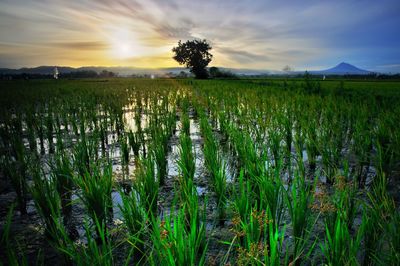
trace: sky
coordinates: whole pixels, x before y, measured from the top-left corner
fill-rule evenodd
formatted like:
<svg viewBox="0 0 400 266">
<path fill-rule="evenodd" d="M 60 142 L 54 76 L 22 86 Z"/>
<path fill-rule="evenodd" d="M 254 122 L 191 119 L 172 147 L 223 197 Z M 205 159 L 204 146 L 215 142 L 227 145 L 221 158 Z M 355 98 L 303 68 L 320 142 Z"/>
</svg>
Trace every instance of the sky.
<svg viewBox="0 0 400 266">
<path fill-rule="evenodd" d="M 258 0 L 244 1 L 222 0 L 82 0 L 0 0 L 0 67 L 18 68 L 45 65 L 72 66 L 129 66 L 143 68 L 175 67 L 179 64 L 172 59 L 172 47 L 176 46 L 179 40 L 206 39 L 211 43 L 213 59 L 210 65 L 234 68 L 281 70 L 287 65 L 296 70 L 317 70 L 331 67 L 343 61 L 371 71 L 388 72 L 400 72 L 400 0 L 337 0 L 333 1 L 315 0 L 290 0 L 280 1 Z"/>
</svg>

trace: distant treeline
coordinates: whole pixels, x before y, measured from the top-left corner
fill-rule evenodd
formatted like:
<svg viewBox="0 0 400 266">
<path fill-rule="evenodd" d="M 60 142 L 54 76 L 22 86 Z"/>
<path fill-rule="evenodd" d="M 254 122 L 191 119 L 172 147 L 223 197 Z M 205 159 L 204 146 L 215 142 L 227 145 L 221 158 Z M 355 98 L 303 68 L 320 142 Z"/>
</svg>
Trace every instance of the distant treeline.
<svg viewBox="0 0 400 266">
<path fill-rule="evenodd" d="M 59 73 L 58 78 L 66 79 L 85 78 L 107 78 L 116 77 L 119 75 L 118 74 L 110 71 L 104 70 L 99 73 L 95 71 L 89 70 L 87 70 L 82 71 L 76 71 L 65 73 Z M 19 73 L 17 74 L 0 74 L 0 79 L 4 80 L 21 79 L 26 79 L 24 80 L 33 79 L 51 79 L 55 78 L 53 74 L 43 74 L 23 73 Z"/>
<path fill-rule="evenodd" d="M 335 78 L 346 79 L 371 80 L 377 80 L 396 79 L 400 79 L 400 73 L 394 74 L 390 74 L 370 73 L 372 74 L 364 75 L 354 75 L 350 74 L 340 75 L 325 75 L 326 78 Z M 323 78 L 324 75 L 312 75 L 315 76 Z"/>
<path fill-rule="evenodd" d="M 400 80 L 400 73 L 394 74 L 387 74 L 373 73 L 366 75 L 353 75 L 349 74 L 343 75 L 328 75 L 308 73 L 288 74 L 284 75 L 280 74 L 247 75 L 237 75 L 229 71 L 219 69 L 215 67 L 211 67 L 209 70 L 209 78 L 225 79 L 248 78 L 283 78 L 281 77 L 303 79 L 307 75 L 311 76 L 312 78 L 323 79 L 323 77 L 331 79 L 341 79 L 364 80 Z M 95 78 L 107 78 L 118 77 L 118 73 L 110 71 L 104 70 L 99 73 L 92 70 L 83 70 L 81 71 L 76 71 L 65 73 L 60 73 L 57 78 L 64 79 Z M 27 80 L 32 79 L 52 79 L 54 78 L 53 74 L 26 73 L 8 74 L 0 73 L 0 80 L 11 80 L 15 79 L 19 80 L 23 79 Z M 160 77 L 179 78 L 183 78 L 192 77 L 192 75 L 182 71 L 178 74 L 170 72 L 163 75 Z M 150 78 L 155 76 L 148 74 L 134 74 L 129 76 L 135 78 Z"/>
</svg>

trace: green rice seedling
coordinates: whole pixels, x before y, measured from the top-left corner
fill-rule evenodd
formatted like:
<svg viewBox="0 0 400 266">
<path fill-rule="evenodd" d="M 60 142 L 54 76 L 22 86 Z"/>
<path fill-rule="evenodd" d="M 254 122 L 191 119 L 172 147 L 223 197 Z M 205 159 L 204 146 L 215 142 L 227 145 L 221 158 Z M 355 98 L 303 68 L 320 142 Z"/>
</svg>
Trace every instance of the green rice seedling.
<svg viewBox="0 0 400 266">
<path fill-rule="evenodd" d="M 36 126 L 37 127 L 36 130 L 38 134 L 40 146 L 40 152 L 42 155 L 45 154 L 44 139 L 45 132 L 44 125 L 44 119 L 42 113 L 39 113 L 38 116 L 37 121 L 38 119 Z"/>
<path fill-rule="evenodd" d="M 28 265 L 28 262 L 26 257 L 24 255 L 21 259 L 15 250 L 15 248 L 11 243 L 10 236 L 10 232 L 12 221 L 13 213 L 14 215 L 15 204 L 12 204 L 9 209 L 6 216 L 4 226 L 3 224 L 2 234 L 0 240 L 0 244 L 5 254 L 7 261 L 0 262 L 0 265 L 3 265 L 2 263 L 6 263 L 4 265 L 19 265 L 23 266 Z"/>
<path fill-rule="evenodd" d="M 399 254 L 398 249 L 392 249 L 399 246 L 399 234 L 397 229 L 394 229 L 399 222 L 399 215 L 394 201 L 388 193 L 386 188 L 387 186 L 387 179 L 383 173 L 383 175 L 377 175 L 370 192 L 369 190 L 368 195 L 369 202 L 365 203 L 364 208 L 363 224 L 365 228 L 364 240 L 365 252 L 364 264 L 370 264 L 375 263 L 379 265 L 395 265 L 394 261 L 399 260 Z"/>
<path fill-rule="evenodd" d="M 271 219 L 279 225 L 280 225 L 284 209 L 284 189 L 279 175 L 280 169 L 272 169 L 264 175 L 256 176 L 251 177 L 254 181 L 253 190 L 257 191 L 255 196 L 259 206 L 268 207 L 271 214 Z M 280 165 L 280 163 L 277 164 Z"/>
<path fill-rule="evenodd" d="M 372 148 L 372 138 L 368 118 L 365 110 L 361 111 L 362 113 L 357 118 L 355 122 L 353 137 L 353 143 L 352 148 L 357 158 L 357 170 L 356 177 L 359 183 L 359 187 L 364 188 L 366 181 L 366 174 L 363 174 L 364 167 L 367 173 L 370 162 L 370 155 Z"/>
<path fill-rule="evenodd" d="M 32 170 L 33 174 L 33 184 L 30 188 L 30 192 L 34 201 L 36 209 L 45 225 L 46 235 L 53 244 L 54 245 L 59 245 L 60 237 L 59 230 L 58 232 L 59 227 L 57 224 L 62 222 L 62 218 L 60 209 L 61 205 L 61 200 L 57 190 L 55 181 L 52 179 L 48 179 L 40 172 L 41 170 L 36 167 Z"/>
<path fill-rule="evenodd" d="M 53 132 L 54 127 L 53 125 L 54 121 L 53 120 L 53 115 L 51 111 L 52 110 L 48 110 L 48 113 L 46 117 L 46 134 L 49 145 L 49 153 L 54 153 Z"/>
<path fill-rule="evenodd" d="M 79 131 L 77 121 L 78 123 L 78 119 L 76 113 L 73 113 L 70 117 L 70 122 L 72 126 L 72 127 L 75 137 L 78 137 L 79 135 Z"/>
<path fill-rule="evenodd" d="M 56 184 L 56 188 L 60 196 L 61 200 L 61 204 L 62 212 L 64 216 L 64 222 L 66 222 L 72 211 L 72 203 L 71 201 L 73 185 L 73 176 L 74 174 L 72 165 L 69 157 L 64 153 L 62 149 L 58 149 L 54 161 L 50 165 L 52 178 Z M 61 141 L 57 141 L 57 145 L 60 145 Z"/>
<path fill-rule="evenodd" d="M 198 199 L 198 197 L 197 192 L 192 179 L 185 179 L 182 175 L 178 177 L 178 181 L 179 187 L 174 190 L 178 192 L 177 196 L 181 205 L 181 206 L 185 206 L 185 210 L 186 220 L 188 221 L 187 225 L 189 226 L 189 220 L 190 222 L 192 216 L 198 216 L 197 214 L 199 210 Z"/>
<path fill-rule="evenodd" d="M 37 146 L 35 132 L 35 123 L 36 123 L 34 114 L 34 110 L 32 110 L 26 113 L 26 121 L 28 137 L 29 146 L 31 151 L 36 153 L 37 151 Z"/>
<path fill-rule="evenodd" d="M 219 128 L 221 132 L 225 137 L 225 139 L 228 135 L 227 136 L 228 130 L 227 131 L 228 127 L 227 122 L 228 120 L 226 114 L 224 111 L 220 111 L 219 113 L 218 111 L 218 116 Z"/>
<path fill-rule="evenodd" d="M 78 173 L 82 176 L 87 172 L 92 173 L 92 168 L 96 167 L 97 159 L 98 145 L 96 137 L 91 138 L 87 138 L 82 134 L 81 140 L 77 142 L 73 149 L 73 157 L 74 167 Z"/>
<path fill-rule="evenodd" d="M 257 148 L 254 144 L 252 139 L 249 134 L 245 132 L 241 132 L 237 127 L 231 127 L 230 139 L 234 144 L 235 150 L 238 156 L 239 164 L 236 166 L 239 168 L 243 168 L 245 176 L 248 177 L 252 175 L 254 176 L 258 176 L 262 175 L 265 171 L 265 166 L 259 161 L 264 161 L 265 158 L 260 158 L 257 152 Z M 264 153 L 264 157 L 267 155 Z"/>
<path fill-rule="evenodd" d="M 253 196 L 249 181 L 248 180 L 244 180 L 244 174 L 243 170 L 241 170 L 239 175 L 237 188 L 234 191 L 234 208 L 236 213 L 239 217 L 238 218 L 242 221 L 246 221 L 247 217 L 247 215 L 250 211 L 252 207 L 253 203 Z"/>
<path fill-rule="evenodd" d="M 204 139 L 204 150 L 205 164 L 208 170 L 211 175 L 213 185 L 213 189 L 216 195 L 217 200 L 218 218 L 220 225 L 223 225 L 225 220 L 226 212 L 225 210 L 227 201 L 226 197 L 226 193 L 227 187 L 225 170 L 226 172 L 226 165 L 222 160 L 221 156 L 218 151 L 217 143 L 214 136 L 213 136 L 211 128 L 206 118 L 202 116 L 201 121 L 201 128 L 203 133 Z"/>
<path fill-rule="evenodd" d="M 152 156 L 142 159 L 139 163 L 136 174 L 137 182 L 135 183 L 136 189 L 140 196 L 140 202 L 144 209 L 148 211 L 149 215 L 157 216 L 157 205 L 159 188 L 159 184 L 156 179 L 155 166 Z"/>
<path fill-rule="evenodd" d="M 112 179 L 112 168 L 110 164 L 104 167 L 104 170 L 97 166 L 92 168 L 92 173 L 87 172 L 82 176 L 74 176 L 74 183 L 80 188 L 78 195 L 81 201 L 83 202 L 89 216 L 92 220 L 94 224 L 97 220 L 101 224 L 106 224 L 109 212 L 112 207 L 112 200 L 111 195 L 113 182 Z M 100 237 L 101 232 L 98 231 L 98 236 Z"/>
<path fill-rule="evenodd" d="M 73 157 L 74 167 L 81 176 L 82 176 L 91 169 L 90 161 L 90 157 L 88 147 L 86 140 L 82 140 L 82 141 L 77 142 L 73 150 Z"/>
<path fill-rule="evenodd" d="M 316 242 L 310 244 L 312 234 L 312 230 L 318 218 L 313 216 L 312 210 L 310 207 L 313 203 L 313 193 L 312 195 L 313 188 L 307 188 L 303 177 L 302 177 L 295 173 L 295 178 L 294 183 L 291 188 L 287 189 L 290 191 L 285 191 L 285 201 L 291 221 L 293 242 L 292 263 L 298 264 L 308 259 L 314 248 Z"/>
<path fill-rule="evenodd" d="M 344 220 L 347 224 L 349 228 L 350 229 L 353 225 L 357 212 L 357 207 L 359 203 L 358 199 L 357 198 L 358 191 L 356 190 L 358 189 L 357 185 L 351 182 L 347 182 L 347 184 L 340 184 L 340 180 L 336 185 L 337 187 L 337 191 L 338 189 L 340 194 L 339 199 L 338 206 L 342 211 L 343 218 Z M 341 186 L 346 186 L 343 188 L 339 187 Z"/>
<path fill-rule="evenodd" d="M 27 183 L 25 178 L 26 178 L 20 171 L 17 165 L 17 162 L 10 161 L 9 159 L 4 159 L 2 165 L 5 176 L 9 177 L 13 186 L 14 190 L 16 191 L 19 211 L 23 215 L 27 213 L 26 207 L 27 201 L 26 196 L 27 198 Z"/>
<path fill-rule="evenodd" d="M 214 173 L 218 172 L 219 166 L 220 166 L 220 162 L 217 157 L 218 155 L 218 150 L 217 145 L 212 135 L 206 135 L 204 138 L 204 150 L 203 150 L 205 161 L 205 165 L 207 168 L 213 179 L 214 177 Z"/>
<path fill-rule="evenodd" d="M 288 167 L 290 167 L 291 150 L 293 139 L 292 131 L 293 125 L 293 116 L 291 108 L 293 108 L 289 104 L 285 107 L 288 109 L 284 110 L 281 110 L 278 115 L 278 120 L 280 124 L 281 126 L 282 124 L 283 133 L 285 141 L 286 148 L 285 150 L 285 154 L 287 162 Z"/>
<path fill-rule="evenodd" d="M 326 232 L 324 243 L 320 245 L 323 256 L 324 255 L 327 265 L 358 265 L 357 256 L 358 251 L 361 245 L 361 242 L 363 235 L 364 228 L 361 226 L 354 237 L 350 234 L 347 224 L 340 215 L 337 215 L 333 231 L 329 228 L 327 224 L 325 228 Z"/>
<path fill-rule="evenodd" d="M 325 223 L 329 228 L 333 232 L 336 221 L 338 215 L 340 215 L 343 222 L 347 224 L 349 230 L 352 228 L 357 211 L 358 202 L 357 197 L 358 193 L 357 188 L 358 190 L 356 182 L 348 181 L 348 167 L 346 162 L 344 171 L 345 170 L 343 175 L 337 175 L 335 179 L 334 188 L 334 194 L 323 199 L 322 205 L 326 204 L 328 206 L 327 211 L 322 211 L 326 214 L 325 217 Z M 321 195 L 325 195 L 324 191 Z"/>
<path fill-rule="evenodd" d="M 139 261 L 144 258 L 145 248 L 145 244 L 144 239 L 146 232 L 146 223 L 147 215 L 146 211 L 143 207 L 139 202 L 139 196 L 136 191 L 132 191 L 127 195 L 125 192 L 121 191 L 119 193 L 123 202 L 118 206 L 122 214 L 124 225 L 128 231 L 127 239 L 128 243 L 132 246 L 132 251 L 135 261 Z"/>
<path fill-rule="evenodd" d="M 75 243 L 71 241 L 65 231 L 63 237 L 66 244 L 58 249 L 61 252 L 70 259 L 69 264 L 74 263 L 72 264 L 81 266 L 88 265 L 101 265 L 110 266 L 114 265 L 113 250 L 114 249 L 112 241 L 110 241 L 111 238 L 105 224 L 100 222 L 96 217 L 94 223 L 95 228 L 99 235 L 95 238 L 93 237 L 91 231 L 92 231 L 88 221 L 86 219 L 84 225 L 85 231 L 85 235 L 87 242 L 85 245 L 79 243 Z"/>
<path fill-rule="evenodd" d="M 374 132 L 374 143 L 377 149 L 377 153 L 375 159 L 378 170 L 383 174 L 384 173 L 386 177 L 390 177 L 391 172 L 395 156 L 394 155 L 394 150 L 397 149 L 393 145 L 392 141 L 393 137 L 391 132 L 394 132 L 397 125 L 395 127 L 392 123 L 396 120 L 392 118 L 390 114 L 385 113 L 380 117 L 378 119 L 376 128 Z"/>
<path fill-rule="evenodd" d="M 190 135 L 190 122 L 188 114 L 185 112 L 183 112 L 182 117 L 182 132 L 188 136 Z"/>
<path fill-rule="evenodd" d="M 287 252 L 285 256 L 281 256 L 284 254 L 283 251 L 283 243 L 285 232 L 285 228 L 281 231 L 278 230 L 278 225 L 275 223 L 270 223 L 268 224 L 269 228 L 269 243 L 267 243 L 268 247 L 265 249 L 264 258 L 264 265 L 266 265 L 277 266 L 282 265 L 282 257 L 283 259 L 283 264 L 286 265 L 290 265 L 288 262 L 288 254 Z"/>
<path fill-rule="evenodd" d="M 101 148 L 103 156 L 105 156 L 106 152 L 107 140 L 107 135 L 105 127 L 104 128 L 103 123 L 100 123 L 99 133 Z"/>
<path fill-rule="evenodd" d="M 122 164 L 127 166 L 129 163 L 129 149 L 127 141 L 128 140 L 124 137 L 122 137 L 119 139 L 121 151 L 122 157 Z"/>
<path fill-rule="evenodd" d="M 137 158 L 139 156 L 140 144 L 138 137 L 139 136 L 131 131 L 128 133 L 128 137 L 130 148 L 131 146 L 132 151 Z"/>
<path fill-rule="evenodd" d="M 237 240 L 237 256 L 236 260 L 239 265 L 281 265 L 282 248 L 284 233 L 278 231 L 278 226 L 271 218 L 268 207 L 266 210 L 258 211 L 256 209 L 263 209 L 256 206 L 246 216 L 246 220 L 234 219 L 234 228 L 235 237 L 232 242 L 231 245 Z M 286 265 L 288 261 L 288 257 L 286 255 L 285 264 Z"/>
<path fill-rule="evenodd" d="M 184 134 L 181 134 L 179 140 L 180 140 L 179 153 L 179 158 L 177 162 L 179 168 L 182 176 L 185 180 L 193 180 L 195 172 L 195 160 L 194 155 L 192 149 L 192 143 L 191 139 L 188 135 Z"/>
<path fill-rule="evenodd" d="M 296 162 L 298 171 L 301 176 L 306 176 L 306 170 L 304 162 L 303 151 L 305 148 L 304 137 L 302 132 L 301 125 L 299 122 L 296 128 L 296 132 L 294 138 L 294 144 L 296 152 Z"/>
<path fill-rule="evenodd" d="M 143 157 L 146 158 L 147 156 L 147 151 L 146 136 L 144 131 L 138 131 L 139 134 L 138 135 L 139 143 L 141 143 L 142 153 Z"/>
<path fill-rule="evenodd" d="M 165 220 L 153 219 L 153 229 L 151 235 L 153 246 L 152 256 L 150 258 L 150 265 L 205 265 L 208 244 L 206 238 L 205 222 L 203 218 L 198 217 L 199 213 L 194 213 L 194 216 L 191 216 L 189 221 L 186 220 L 186 206 L 176 211 L 173 208 L 169 216 L 166 216 Z M 190 226 L 186 226 L 188 222 Z"/>
<path fill-rule="evenodd" d="M 269 227 L 268 224 L 272 222 L 269 216 L 264 211 L 258 211 L 259 208 L 256 205 L 250 212 L 246 214 L 246 219 L 237 221 L 234 219 L 235 233 L 240 241 L 238 251 L 238 261 L 241 261 L 241 264 L 254 264 L 258 261 L 261 261 L 266 248 L 268 248 L 265 242 L 268 242 L 269 233 L 268 231 Z M 267 237 L 266 239 L 263 237 Z"/>
<path fill-rule="evenodd" d="M 226 211 L 227 199 L 226 195 L 227 191 L 226 170 L 226 164 L 221 162 L 220 167 L 217 172 L 213 174 L 214 178 L 214 192 L 215 190 L 217 200 L 218 218 L 220 225 L 223 225 L 226 218 Z"/>
<path fill-rule="evenodd" d="M 394 212 L 389 222 L 384 225 L 384 230 L 387 237 L 388 253 L 380 260 L 378 254 L 375 255 L 375 261 L 382 265 L 400 265 L 400 234 L 398 229 L 400 225 L 400 216 L 399 212 Z"/>
<path fill-rule="evenodd" d="M 17 195 L 18 206 L 21 214 L 26 214 L 27 195 L 28 187 L 26 178 L 27 174 L 28 161 L 28 157 L 25 153 L 25 148 L 20 138 L 16 137 L 12 137 L 14 160 L 10 158 L 12 158 L 11 153 L 8 158 L 3 158 L 3 163 L 5 176 L 9 177 L 12 185 Z"/>
<path fill-rule="evenodd" d="M 281 134 L 279 129 L 275 128 L 271 128 L 268 133 L 269 139 L 269 144 L 270 150 L 271 150 L 275 165 L 275 168 L 280 168 L 279 163 L 280 161 L 281 163 L 281 148 L 282 134 Z"/>
<path fill-rule="evenodd" d="M 141 105 L 138 105 L 138 111 L 135 112 L 134 121 L 135 119 L 135 124 L 137 129 L 137 133 L 140 134 L 142 131 L 141 123 L 142 117 L 142 109 Z M 140 101 L 139 101 L 140 103 L 142 102 Z"/>
<path fill-rule="evenodd" d="M 307 119 L 309 120 L 303 119 L 305 120 L 302 120 L 304 131 L 305 129 L 305 146 L 307 154 L 308 159 L 308 163 L 311 170 L 314 171 L 316 167 L 316 160 L 318 153 L 318 147 L 317 143 L 318 139 L 317 132 L 317 127 L 315 119 Z"/>
<path fill-rule="evenodd" d="M 165 184 L 165 177 L 166 179 L 168 169 L 167 168 L 168 164 L 167 161 L 167 157 L 166 150 L 162 142 L 163 141 L 156 138 L 156 139 L 153 144 L 152 149 L 153 156 L 155 159 L 156 164 L 157 168 L 157 178 L 159 182 L 160 187 L 161 186 Z"/>
</svg>

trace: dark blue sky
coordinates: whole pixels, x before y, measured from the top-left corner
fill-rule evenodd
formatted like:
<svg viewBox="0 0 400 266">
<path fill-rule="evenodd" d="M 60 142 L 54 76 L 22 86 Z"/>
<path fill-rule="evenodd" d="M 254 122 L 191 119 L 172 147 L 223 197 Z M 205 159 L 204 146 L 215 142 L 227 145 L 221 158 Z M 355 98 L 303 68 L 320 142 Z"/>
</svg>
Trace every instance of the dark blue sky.
<svg viewBox="0 0 400 266">
<path fill-rule="evenodd" d="M 297 70 L 328 68 L 344 61 L 365 69 L 383 72 L 400 72 L 400 0 L 353 1 L 349 0 L 323 1 L 310 0 L 300 1 L 269 1 L 263 0 L 241 1 L 207 0 L 203 1 L 173 0 L 116 0 L 112 1 L 102 0 L 68 1 L 64 0 L 0 0 L 0 67 L 15 67 L 45 65 L 62 65 L 79 66 L 88 65 L 154 67 L 178 66 L 171 58 L 171 49 L 179 39 L 205 38 L 212 43 L 214 57 L 211 65 L 240 68 L 266 69 L 279 70 L 288 65 Z"/>
</svg>

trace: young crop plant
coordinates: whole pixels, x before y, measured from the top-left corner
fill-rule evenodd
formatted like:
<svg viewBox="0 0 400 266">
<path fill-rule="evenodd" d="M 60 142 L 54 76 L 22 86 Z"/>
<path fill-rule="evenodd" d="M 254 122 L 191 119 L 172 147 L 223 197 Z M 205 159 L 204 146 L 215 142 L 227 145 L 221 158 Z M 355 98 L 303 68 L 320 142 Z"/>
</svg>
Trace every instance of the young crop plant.
<svg viewBox="0 0 400 266">
<path fill-rule="evenodd" d="M 227 196 L 226 197 L 227 190 L 226 169 L 226 165 L 221 159 L 217 160 L 220 162 L 220 166 L 217 171 L 213 174 L 214 178 L 213 185 L 217 200 L 217 204 L 218 216 L 219 224 L 222 225 L 224 224 L 226 218 Z"/>
<path fill-rule="evenodd" d="M 165 179 L 167 175 L 168 168 L 167 155 L 168 150 L 167 146 L 168 138 L 168 134 L 163 130 L 154 128 L 153 133 L 153 142 L 151 148 L 153 157 L 154 157 L 157 168 L 157 178 L 159 182 L 160 187 L 161 186 L 165 184 Z"/>
<path fill-rule="evenodd" d="M 186 180 L 193 180 L 195 172 L 195 159 L 192 148 L 192 142 L 190 136 L 185 134 L 181 134 L 179 140 L 180 145 L 179 148 L 179 158 L 177 162 L 181 174 L 183 179 Z"/>
<path fill-rule="evenodd" d="M 73 184 L 73 179 L 74 173 L 72 164 L 69 157 L 62 149 L 58 150 L 55 155 L 55 159 L 50 165 L 52 179 L 54 180 L 56 188 L 61 200 L 61 204 L 62 214 L 64 215 L 64 219 L 67 219 L 67 217 L 70 217 L 72 210 L 72 199 L 71 201 L 73 187 L 74 183 Z M 57 143 L 58 145 L 62 142 L 58 141 Z"/>
<path fill-rule="evenodd" d="M 9 154 L 9 157 L 3 158 L 2 166 L 4 167 L 4 174 L 9 178 L 14 189 L 17 195 L 18 208 L 21 214 L 26 214 L 27 212 L 26 208 L 27 202 L 27 196 L 28 188 L 27 181 L 28 161 L 29 157 L 28 156 L 21 140 L 17 138 L 12 138 L 13 152 L 14 155 Z"/>
<path fill-rule="evenodd" d="M 63 245 L 57 248 L 67 259 L 64 264 L 71 264 L 80 266 L 89 265 L 99 265 L 110 266 L 115 265 L 113 256 L 114 244 L 111 240 L 109 230 L 107 230 L 106 224 L 102 223 L 96 218 L 93 222 L 93 226 L 89 224 L 88 220 L 85 220 L 84 224 L 86 244 L 84 245 L 81 243 L 72 241 L 68 236 L 65 231 L 61 230 L 63 233 L 61 237 Z M 92 232 L 93 227 L 97 233 L 97 237 L 93 237 Z M 129 263 L 130 257 L 129 254 L 126 259 L 125 264 Z"/>
<path fill-rule="evenodd" d="M 347 225 L 346 221 L 344 221 L 340 215 L 337 214 L 333 229 L 330 229 L 326 224 L 325 233 L 326 235 L 323 244 L 321 244 L 321 250 L 325 258 L 326 263 L 330 266 L 337 265 L 358 265 L 357 255 L 360 248 L 364 230 L 363 225 L 359 228 L 354 236 L 351 235 Z"/>
<path fill-rule="evenodd" d="M 51 111 L 52 110 L 48 110 L 48 113 L 46 117 L 46 132 L 47 138 L 49 145 L 49 153 L 54 153 L 53 133 L 54 127 L 53 115 Z"/>
<path fill-rule="evenodd" d="M 178 265 L 182 266 L 189 265 L 206 265 L 206 257 L 208 244 L 207 242 L 204 216 L 200 212 L 196 212 L 187 221 L 187 215 L 186 204 L 178 210 L 172 210 L 169 216 L 165 216 L 165 220 L 153 219 L 152 234 L 151 236 L 154 247 L 150 259 L 150 265 Z"/>
<path fill-rule="evenodd" d="M 106 225 L 107 217 L 110 217 L 110 209 L 112 211 L 112 199 L 111 195 L 113 183 L 112 176 L 112 169 L 111 165 L 107 164 L 102 170 L 100 166 L 92 167 L 92 173 L 87 172 L 87 170 L 83 176 L 78 175 L 74 176 L 74 183 L 78 186 L 80 190 L 78 195 L 85 207 L 89 216 L 94 224 L 97 222 L 101 225 Z M 102 233 L 98 231 L 99 238 Z M 100 229 L 97 226 L 96 229 Z"/>
<path fill-rule="evenodd" d="M 188 136 L 190 135 L 190 122 L 188 114 L 185 112 L 183 112 L 182 117 L 182 132 Z"/>
<path fill-rule="evenodd" d="M 284 210 L 284 188 L 281 180 L 279 174 L 279 169 L 273 169 L 273 173 L 271 169 L 268 173 L 263 175 L 257 176 L 252 177 L 254 183 L 252 189 L 254 191 L 256 191 L 255 196 L 255 200 L 259 206 L 264 208 L 268 207 L 270 214 L 272 220 L 280 226 Z"/>
<path fill-rule="evenodd" d="M 236 260 L 239 265 L 281 265 L 283 256 L 283 241 L 284 233 L 278 230 L 278 225 L 270 218 L 271 216 L 268 208 L 260 211 L 256 209 L 263 209 L 256 206 L 246 215 L 244 220 L 237 217 L 233 220 L 235 237 L 230 245 L 236 246 L 237 257 Z M 284 259 L 286 266 L 288 262 L 287 254 Z"/>
<path fill-rule="evenodd" d="M 291 219 L 292 235 L 293 238 L 292 263 L 299 264 L 303 261 L 306 261 L 310 256 L 314 249 L 316 242 L 312 243 L 311 236 L 312 238 L 313 228 L 318 218 L 314 216 L 311 208 L 309 207 L 313 205 L 313 192 L 315 188 L 316 181 L 313 188 L 307 187 L 303 175 L 302 177 L 296 172 L 294 182 L 290 188 L 285 193 L 285 201 L 288 213 Z"/>
<path fill-rule="evenodd" d="M 353 135 L 353 142 L 352 149 L 356 155 L 357 159 L 357 168 L 356 177 L 358 181 L 359 187 L 361 188 L 365 187 L 366 183 L 366 173 L 368 172 L 371 156 L 371 152 L 373 148 L 372 138 L 368 118 L 364 111 L 358 118 L 355 123 L 355 127 Z"/>
<path fill-rule="evenodd" d="M 369 202 L 364 205 L 365 210 L 362 223 L 364 226 L 364 238 L 365 254 L 364 263 L 367 264 L 388 265 L 396 265 L 400 260 L 400 254 L 399 250 L 400 244 L 400 236 L 397 229 L 400 224 L 399 214 L 396 209 L 396 205 L 393 199 L 387 192 L 387 178 L 383 175 L 377 177 L 371 189 L 368 193 Z"/>
<path fill-rule="evenodd" d="M 137 257 L 139 260 L 144 257 L 145 249 L 145 244 L 144 239 L 146 232 L 146 225 L 147 213 L 143 206 L 138 202 L 140 201 L 139 194 L 134 190 L 127 194 L 121 190 L 119 193 L 123 202 L 118 206 L 122 214 L 124 225 L 128 231 L 127 240 L 132 247 L 134 259 Z"/>
<path fill-rule="evenodd" d="M 47 238 L 57 247 L 63 245 L 61 235 L 59 229 L 62 225 L 62 217 L 60 208 L 61 206 L 61 199 L 56 187 L 56 182 L 52 179 L 47 179 L 43 174 L 39 168 L 38 170 L 36 166 L 35 169 L 32 169 L 33 177 L 33 184 L 30 188 L 30 192 L 34 201 L 36 209 L 38 212 L 45 226 L 45 230 Z"/>
<path fill-rule="evenodd" d="M 130 147 L 131 147 L 132 151 L 137 158 L 139 156 L 140 146 L 140 142 L 138 136 L 138 134 L 134 133 L 131 130 L 128 134 L 128 138 Z"/>
<path fill-rule="evenodd" d="M 125 137 L 121 137 L 119 141 L 120 143 L 121 152 L 122 156 L 122 163 L 125 167 L 126 166 L 129 164 L 130 155 L 129 157 L 129 149 L 128 145 L 127 140 Z"/>
<path fill-rule="evenodd" d="M 153 216 L 157 217 L 157 208 L 159 188 L 159 183 L 156 179 L 155 166 L 154 160 L 151 155 L 149 157 L 141 159 L 139 163 L 139 166 L 136 173 L 137 182 L 135 183 L 135 187 L 139 194 L 140 198 L 140 202 L 143 207 L 148 213 L 149 217 Z"/>
</svg>

